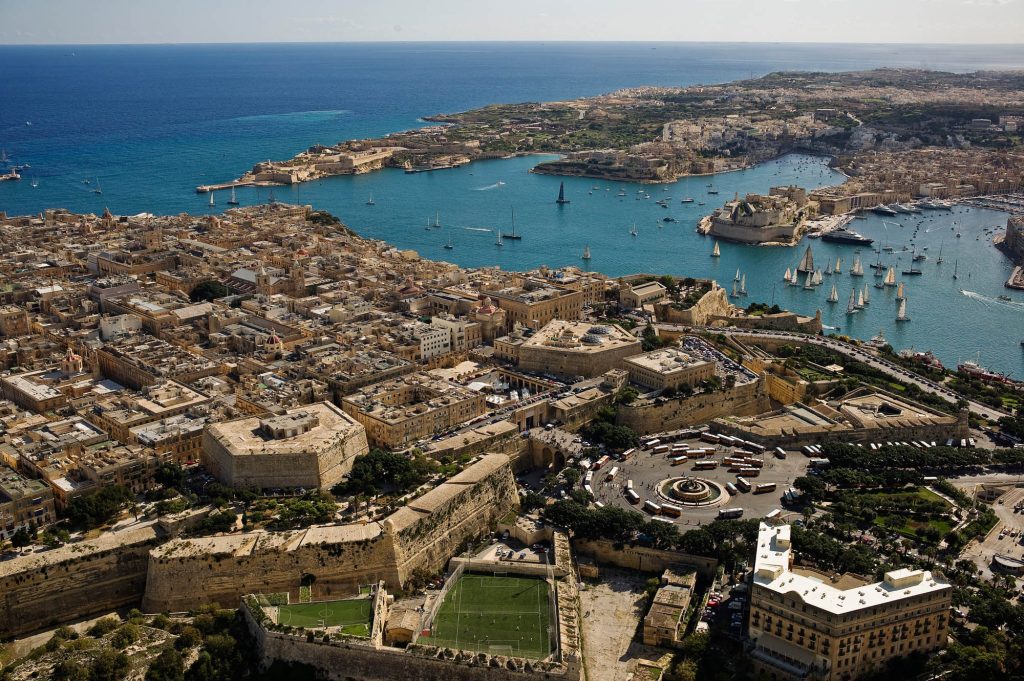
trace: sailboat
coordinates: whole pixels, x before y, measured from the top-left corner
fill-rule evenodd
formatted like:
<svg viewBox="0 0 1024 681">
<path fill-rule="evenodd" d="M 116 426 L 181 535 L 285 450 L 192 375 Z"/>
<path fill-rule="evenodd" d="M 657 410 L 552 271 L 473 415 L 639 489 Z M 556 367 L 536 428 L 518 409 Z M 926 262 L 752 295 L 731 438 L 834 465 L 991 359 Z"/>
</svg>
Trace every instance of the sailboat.
<svg viewBox="0 0 1024 681">
<path fill-rule="evenodd" d="M 239 205 L 239 202 L 236 197 L 236 191 L 235 186 L 232 186 L 231 191 L 231 196 L 227 203 L 230 205 Z"/>
<path fill-rule="evenodd" d="M 591 253 L 589 247 L 589 245 L 586 245 L 583 251 L 582 258 L 583 260 L 588 261 L 591 259 Z"/>
<path fill-rule="evenodd" d="M 435 215 L 435 219 L 433 224 L 432 227 L 436 229 L 440 229 L 442 225 L 441 224 L 439 220 L 439 211 L 436 211 Z"/>
<path fill-rule="evenodd" d="M 211 190 L 209 194 L 209 199 L 208 206 L 210 207 L 214 207 L 215 205 L 215 200 L 214 196 L 215 192 Z"/>
<path fill-rule="evenodd" d="M 737 286 L 737 282 L 733 280 L 732 285 L 732 289 L 730 295 L 731 298 L 735 298 L 738 297 Z"/>
<path fill-rule="evenodd" d="M 497 235 L 495 245 L 500 247 L 504 246 L 503 245 L 502 235 L 500 231 L 497 231 Z"/>
<path fill-rule="evenodd" d="M 867 306 L 870 302 L 869 291 L 868 287 L 865 283 L 862 294 L 863 305 Z"/>
<path fill-rule="evenodd" d="M 958 260 L 955 260 L 954 271 L 953 278 L 954 280 L 958 279 Z"/>
<path fill-rule="evenodd" d="M 371 193 L 365 205 L 370 206 L 374 206 L 375 204 L 372 193 Z"/>
<path fill-rule="evenodd" d="M 813 290 L 814 286 L 813 285 L 813 274 L 809 271 L 806 276 L 805 282 L 803 286 L 804 290 Z"/>
<path fill-rule="evenodd" d="M 430 231 L 431 229 L 431 223 L 429 217 L 426 220 L 425 227 L 425 231 Z"/>
<path fill-rule="evenodd" d="M 516 233 L 514 207 L 511 210 L 511 217 L 512 229 L 510 233 L 503 234 L 504 238 L 514 240 L 521 240 L 522 236 Z"/>
<path fill-rule="evenodd" d="M 712 253 L 712 257 L 720 257 L 720 247 L 718 242 L 716 240 Z"/>
<path fill-rule="evenodd" d="M 631 236 L 636 237 L 638 234 L 637 230 L 636 225 L 634 222 L 633 224 L 630 232 Z"/>
<path fill-rule="evenodd" d="M 559 192 L 558 198 L 556 200 L 556 204 L 564 205 L 570 203 L 570 200 L 566 199 L 564 195 L 564 182 L 561 182 Z"/>
<path fill-rule="evenodd" d="M 835 263 L 834 273 L 837 274 L 841 274 L 841 267 L 842 263 L 840 257 L 837 257 L 836 264 Z"/>
<path fill-rule="evenodd" d="M 830 294 L 827 299 L 827 302 L 832 303 L 837 303 L 839 299 L 836 287 L 834 283 L 833 283 Z"/>
<path fill-rule="evenodd" d="M 936 264 L 939 265 L 943 263 L 944 261 L 942 253 L 942 244 L 940 244 L 940 248 L 938 258 L 937 256 Z"/>
<path fill-rule="evenodd" d="M 850 299 L 847 307 L 846 314 L 849 315 L 855 314 L 858 310 L 855 299 L 855 290 L 851 290 Z"/>
<path fill-rule="evenodd" d="M 783 279 L 783 280 L 787 282 L 791 279 L 791 270 L 788 266 Z"/>
<path fill-rule="evenodd" d="M 813 279 L 812 283 L 816 286 L 821 284 L 823 281 L 823 276 L 820 269 L 814 272 Z"/>
<path fill-rule="evenodd" d="M 896 300 L 901 301 L 905 299 L 904 283 L 900 282 L 897 287 Z"/>
<path fill-rule="evenodd" d="M 453 249 L 453 246 L 451 234 L 449 234 L 448 241 L 443 247 L 444 249 L 449 250 Z"/>
<path fill-rule="evenodd" d="M 896 279 L 895 268 L 891 266 L 887 270 L 883 284 L 886 286 L 896 286 Z"/>
<path fill-rule="evenodd" d="M 809 244 L 800 262 L 797 267 L 797 271 L 801 273 L 810 272 L 814 272 L 814 266 L 812 250 Z"/>
<path fill-rule="evenodd" d="M 799 274 L 795 268 L 792 272 L 790 281 L 790 285 L 796 286 L 800 284 L 798 278 Z"/>
<path fill-rule="evenodd" d="M 852 267 L 850 272 L 851 276 L 855 276 L 860 277 L 864 275 L 863 267 L 859 257 L 860 256 L 856 256 Z"/>
<path fill-rule="evenodd" d="M 830 258 L 827 265 L 826 269 L 824 273 L 826 275 L 832 275 L 833 273 L 833 267 L 831 258 Z"/>
<path fill-rule="evenodd" d="M 745 274 L 743 274 L 740 281 L 740 287 L 739 292 L 742 297 L 747 295 L 746 287 L 746 283 L 745 285 L 746 279 Z"/>
<path fill-rule="evenodd" d="M 896 319 L 897 322 L 906 322 L 910 321 L 910 317 L 907 314 L 907 303 L 906 299 L 900 300 L 900 302 Z"/>
<path fill-rule="evenodd" d="M 740 271 L 738 268 L 734 276 L 734 281 L 737 281 L 737 283 L 740 279 Z"/>
<path fill-rule="evenodd" d="M 860 292 L 857 297 L 857 300 L 855 306 L 858 309 L 864 309 L 865 305 L 863 297 L 863 292 Z"/>
<path fill-rule="evenodd" d="M 96 179 L 96 187 L 92 190 L 94 194 L 102 194 L 102 191 L 98 177 Z"/>
</svg>

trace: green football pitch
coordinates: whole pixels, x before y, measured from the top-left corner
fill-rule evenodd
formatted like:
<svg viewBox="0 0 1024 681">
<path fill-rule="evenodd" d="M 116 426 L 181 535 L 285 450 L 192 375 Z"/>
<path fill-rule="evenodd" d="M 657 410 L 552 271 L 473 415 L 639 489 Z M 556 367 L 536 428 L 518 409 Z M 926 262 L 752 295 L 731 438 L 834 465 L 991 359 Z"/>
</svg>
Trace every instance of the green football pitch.
<svg viewBox="0 0 1024 681">
<path fill-rule="evenodd" d="M 420 641 L 443 647 L 539 659 L 546 658 L 550 653 L 549 629 L 550 625 L 548 584 L 543 579 L 463 574 L 449 590 L 434 620 L 430 640 Z"/>
<path fill-rule="evenodd" d="M 369 636 L 369 626 L 372 616 L 372 600 L 368 598 L 310 603 L 299 603 L 280 606 L 278 610 L 278 624 L 301 628 L 341 627 L 343 633 L 365 636 Z"/>
</svg>

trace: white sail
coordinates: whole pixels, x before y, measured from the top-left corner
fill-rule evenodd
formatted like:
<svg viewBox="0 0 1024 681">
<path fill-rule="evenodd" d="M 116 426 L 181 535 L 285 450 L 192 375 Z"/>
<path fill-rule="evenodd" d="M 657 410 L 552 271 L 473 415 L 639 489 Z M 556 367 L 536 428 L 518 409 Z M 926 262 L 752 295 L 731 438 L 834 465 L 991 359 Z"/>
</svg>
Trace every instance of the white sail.
<svg viewBox="0 0 1024 681">
<path fill-rule="evenodd" d="M 814 275 L 813 280 L 814 285 L 820 285 L 823 281 L 823 276 L 820 269 L 815 271 Z"/>
<path fill-rule="evenodd" d="M 791 270 L 788 266 L 784 276 L 784 281 L 788 282 L 791 278 Z"/>
<path fill-rule="evenodd" d="M 797 268 L 801 272 L 810 272 L 814 270 L 814 266 L 812 250 L 809 244 Z"/>
<path fill-rule="evenodd" d="M 841 258 L 837 257 L 836 263 L 835 266 L 834 271 L 837 275 L 841 273 L 841 269 L 842 263 Z"/>
<path fill-rule="evenodd" d="M 713 250 L 712 255 L 714 257 L 720 257 L 720 249 L 719 244 L 716 240 Z"/>
<path fill-rule="evenodd" d="M 738 268 L 734 276 L 734 281 L 739 281 L 740 279 L 740 271 Z"/>
<path fill-rule="evenodd" d="M 851 290 L 850 298 L 846 312 L 847 314 L 851 314 L 856 313 L 857 309 L 855 301 L 855 291 Z"/>
<path fill-rule="evenodd" d="M 744 273 L 741 278 L 740 285 L 740 291 L 741 295 L 746 295 L 746 277 Z"/>
<path fill-rule="evenodd" d="M 863 276 L 864 270 L 861 262 L 859 256 L 856 256 L 851 271 L 851 276 Z"/>
<path fill-rule="evenodd" d="M 736 296 L 737 298 L 737 282 L 733 280 L 732 284 L 732 288 L 731 297 L 735 298 Z"/>
<path fill-rule="evenodd" d="M 907 316 L 906 309 L 907 304 L 905 299 L 900 301 L 897 315 L 896 320 L 901 322 L 905 321 L 909 321 L 909 317 Z"/>
<path fill-rule="evenodd" d="M 813 274 L 809 271 L 806 276 L 805 283 L 803 288 L 806 290 L 813 289 Z"/>
<path fill-rule="evenodd" d="M 799 272 L 795 269 L 794 269 L 791 276 L 790 283 L 792 285 L 799 285 L 798 276 Z"/>
<path fill-rule="evenodd" d="M 833 267 L 832 262 L 830 257 L 825 272 L 826 275 L 831 275 L 833 272 Z"/>
<path fill-rule="evenodd" d="M 208 206 L 213 207 L 215 206 L 214 192 L 210 191 Z"/>
<path fill-rule="evenodd" d="M 870 303 L 869 290 L 867 285 L 865 285 L 863 291 L 863 303 L 866 305 Z"/>
<path fill-rule="evenodd" d="M 892 266 L 890 266 L 887 271 L 885 276 L 884 285 L 888 286 L 892 286 L 896 285 L 896 281 L 895 268 Z"/>
<path fill-rule="evenodd" d="M 585 246 L 582 257 L 583 260 L 589 260 L 591 259 L 591 255 L 590 251 L 589 246 Z"/>
<path fill-rule="evenodd" d="M 828 302 L 835 303 L 839 301 L 838 295 L 835 284 L 833 284 L 831 290 L 830 294 L 828 298 Z"/>
<path fill-rule="evenodd" d="M 896 295 L 897 300 L 902 300 L 905 298 L 904 291 L 904 283 L 900 282 L 897 289 L 897 297 Z"/>
<path fill-rule="evenodd" d="M 858 295 L 856 306 L 859 309 L 865 307 L 864 303 L 863 292 L 861 291 Z"/>
</svg>

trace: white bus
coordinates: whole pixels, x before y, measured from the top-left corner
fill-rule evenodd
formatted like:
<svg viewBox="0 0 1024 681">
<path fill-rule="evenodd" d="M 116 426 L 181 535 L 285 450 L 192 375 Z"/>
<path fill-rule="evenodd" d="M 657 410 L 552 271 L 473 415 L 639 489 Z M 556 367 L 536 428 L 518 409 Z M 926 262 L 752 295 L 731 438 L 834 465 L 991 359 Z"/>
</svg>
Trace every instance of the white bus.
<svg viewBox="0 0 1024 681">
<path fill-rule="evenodd" d="M 620 469 L 616 466 L 613 466 L 608 473 L 606 477 L 606 481 L 613 481 Z"/>
<path fill-rule="evenodd" d="M 743 508 L 729 508 L 727 509 L 720 509 L 718 512 L 718 519 L 729 519 L 738 518 L 742 517 L 743 513 Z"/>
<path fill-rule="evenodd" d="M 644 510 L 649 513 L 653 515 L 658 515 L 661 511 L 661 506 L 653 501 L 651 500 L 645 500 L 643 506 Z"/>
<path fill-rule="evenodd" d="M 781 509 L 776 509 L 766 514 L 765 519 L 768 520 L 773 520 L 781 515 Z"/>
<path fill-rule="evenodd" d="M 638 503 L 640 499 L 639 495 L 632 489 L 626 489 L 626 495 L 627 501 L 632 504 Z"/>
</svg>

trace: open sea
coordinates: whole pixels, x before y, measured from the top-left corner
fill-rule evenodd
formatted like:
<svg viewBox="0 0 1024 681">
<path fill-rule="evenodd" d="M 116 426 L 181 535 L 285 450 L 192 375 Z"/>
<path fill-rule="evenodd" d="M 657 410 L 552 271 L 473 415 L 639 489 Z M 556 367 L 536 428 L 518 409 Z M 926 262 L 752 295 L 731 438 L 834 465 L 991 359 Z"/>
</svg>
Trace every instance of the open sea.
<svg viewBox="0 0 1024 681">
<path fill-rule="evenodd" d="M 421 125 L 421 116 L 503 102 L 555 100 L 597 94 L 628 86 L 719 83 L 781 70 L 837 71 L 883 67 L 928 68 L 961 72 L 1024 67 L 1024 46 L 603 43 L 402 43 L 148 46 L 0 46 L 0 147 L 14 164 L 25 165 L 22 181 L 0 183 L 0 211 L 25 215 L 51 206 L 100 213 L 206 213 L 225 209 L 226 194 L 211 209 L 195 185 L 233 179 L 260 160 L 288 158 L 309 145 L 377 135 Z M 920 276 L 906 279 L 910 323 L 896 325 L 893 289 L 875 289 L 868 264 L 878 256 L 868 248 L 861 255 L 867 274 L 860 281 L 848 275 L 854 249 L 812 240 L 816 261 L 842 256 L 845 271 L 811 292 L 782 283 L 782 274 L 796 263 L 803 249 L 761 248 L 722 244 L 722 258 L 711 259 L 712 241 L 694 233 L 695 220 L 735 194 L 793 183 L 810 188 L 842 181 L 821 159 L 791 156 L 744 171 L 646 188 L 652 199 L 636 199 L 638 185 L 565 179 L 570 205 L 554 205 L 560 178 L 528 174 L 538 157 L 482 162 L 459 169 L 409 175 L 392 170 L 274 190 L 277 200 L 309 203 L 334 213 L 360 233 L 466 266 L 498 265 L 507 269 L 575 264 L 614 275 L 643 271 L 714 277 L 730 288 L 737 268 L 745 275 L 749 296 L 736 302 L 773 302 L 810 315 L 821 308 L 826 324 L 863 339 L 882 331 L 896 348 L 932 349 L 948 367 L 963 359 L 978 359 L 988 367 L 1024 377 L 1024 294 L 1002 288 L 1012 266 L 991 246 L 991 229 L 1006 222 L 999 212 L 965 209 L 895 218 L 901 227 L 872 216 L 851 226 L 897 251 L 884 257 L 900 271 L 909 267 L 911 243 L 928 254 Z M 872 299 L 866 311 L 847 317 L 844 307 L 852 287 L 867 284 Z M 497 248 L 495 230 L 510 231 L 512 209 L 523 239 Z M 237 195 L 243 204 L 267 201 L 267 190 L 243 189 Z M 831 306 L 825 300 L 834 279 L 842 302 Z M 593 252 L 589 264 L 579 258 L 585 245 Z M 669 197 L 669 210 L 653 202 Z M 441 229 L 425 229 L 437 217 Z M 721 193 L 708 196 L 708 182 Z M 944 264 L 935 264 L 941 247 Z"/>
</svg>

